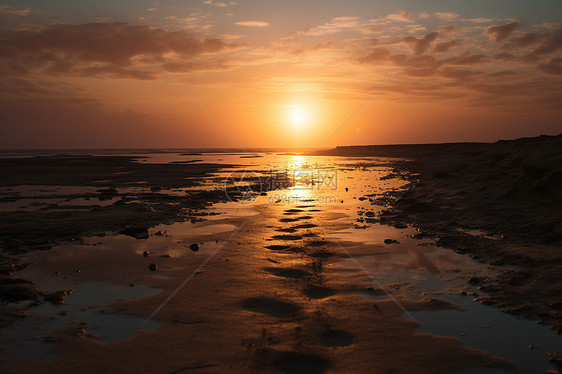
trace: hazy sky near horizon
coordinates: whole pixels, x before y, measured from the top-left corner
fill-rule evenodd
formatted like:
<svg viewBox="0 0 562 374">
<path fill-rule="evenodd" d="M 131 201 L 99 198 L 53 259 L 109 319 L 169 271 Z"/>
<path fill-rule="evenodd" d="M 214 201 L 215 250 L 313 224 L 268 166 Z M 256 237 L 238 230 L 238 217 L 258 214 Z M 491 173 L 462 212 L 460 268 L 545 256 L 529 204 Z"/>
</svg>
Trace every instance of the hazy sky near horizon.
<svg viewBox="0 0 562 374">
<path fill-rule="evenodd" d="M 156 1 L 0 0 L 0 148 L 143 148 L 214 147 L 308 147 L 365 144 L 483 141 L 562 133 L 562 0 L 517 1 L 509 0 L 346 0 L 316 0 Z"/>
</svg>

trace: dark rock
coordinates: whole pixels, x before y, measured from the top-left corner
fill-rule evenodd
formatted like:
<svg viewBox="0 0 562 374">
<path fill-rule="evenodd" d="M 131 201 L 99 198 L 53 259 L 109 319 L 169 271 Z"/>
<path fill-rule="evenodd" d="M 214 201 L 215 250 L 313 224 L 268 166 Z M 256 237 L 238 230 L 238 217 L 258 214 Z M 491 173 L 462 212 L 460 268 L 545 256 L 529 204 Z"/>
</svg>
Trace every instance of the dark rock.
<svg viewBox="0 0 562 374">
<path fill-rule="evenodd" d="M 143 253 L 143 257 L 148 257 L 150 253 L 149 251 L 144 251 Z"/>
<path fill-rule="evenodd" d="M 386 244 L 390 244 L 399 243 L 399 242 L 393 239 L 385 239 L 384 242 Z"/>
<path fill-rule="evenodd" d="M 27 300 L 37 301 L 39 297 L 39 291 L 31 282 L 27 282 L 23 281 L 26 283 L 22 283 L 0 282 L 0 301 L 5 302 L 17 302 Z M 13 281 L 10 279 L 2 279 L 2 281 Z"/>
<path fill-rule="evenodd" d="M 144 227 L 129 227 L 125 229 L 124 229 L 119 232 L 120 234 L 129 236 L 133 237 L 137 239 L 148 239 L 149 235 L 148 230 L 148 228 Z"/>
<path fill-rule="evenodd" d="M 113 188 L 107 188 L 103 189 L 100 189 L 96 191 L 104 195 L 117 195 L 118 193 L 117 189 Z"/>
<path fill-rule="evenodd" d="M 476 277 L 470 277 L 468 280 L 469 283 L 474 284 L 480 284 L 482 280 L 480 278 Z"/>
<path fill-rule="evenodd" d="M 157 269 L 157 265 L 155 264 L 151 264 L 147 267 L 152 271 L 156 271 Z"/>
<path fill-rule="evenodd" d="M 378 288 L 376 289 L 372 287 L 367 287 L 366 289 L 367 293 L 368 293 L 373 296 L 377 296 L 386 295 L 386 294 L 383 289 Z"/>
<path fill-rule="evenodd" d="M 194 250 L 194 252 L 199 250 L 199 245 L 195 243 L 193 245 L 192 243 L 189 247 L 193 252 Z"/>
<path fill-rule="evenodd" d="M 47 294 L 44 298 L 44 300 L 53 304 L 63 304 L 64 302 L 64 298 L 68 295 L 72 293 L 72 290 L 68 289 L 51 293 Z"/>
</svg>

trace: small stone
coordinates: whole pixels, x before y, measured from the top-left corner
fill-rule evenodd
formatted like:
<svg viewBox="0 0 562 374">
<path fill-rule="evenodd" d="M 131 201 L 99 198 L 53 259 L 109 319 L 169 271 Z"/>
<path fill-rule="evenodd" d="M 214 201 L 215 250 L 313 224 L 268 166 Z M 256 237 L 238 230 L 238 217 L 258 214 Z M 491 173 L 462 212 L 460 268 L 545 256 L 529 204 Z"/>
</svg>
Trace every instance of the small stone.
<svg viewBox="0 0 562 374">
<path fill-rule="evenodd" d="M 386 244 L 390 244 L 397 243 L 399 242 L 393 239 L 385 239 L 384 242 Z"/>
<path fill-rule="evenodd" d="M 469 283 L 474 284 L 479 284 L 481 281 L 481 279 L 477 277 L 470 277 L 468 280 Z"/>
<path fill-rule="evenodd" d="M 189 248 L 193 251 L 194 251 L 194 252 L 199 250 L 199 245 L 195 243 L 193 244 L 191 244 Z"/>
<path fill-rule="evenodd" d="M 149 251 L 144 251 L 143 253 L 143 257 L 148 257 L 150 253 Z"/>
<path fill-rule="evenodd" d="M 156 271 L 157 269 L 157 265 L 155 264 L 150 264 L 148 268 L 152 271 Z"/>
</svg>

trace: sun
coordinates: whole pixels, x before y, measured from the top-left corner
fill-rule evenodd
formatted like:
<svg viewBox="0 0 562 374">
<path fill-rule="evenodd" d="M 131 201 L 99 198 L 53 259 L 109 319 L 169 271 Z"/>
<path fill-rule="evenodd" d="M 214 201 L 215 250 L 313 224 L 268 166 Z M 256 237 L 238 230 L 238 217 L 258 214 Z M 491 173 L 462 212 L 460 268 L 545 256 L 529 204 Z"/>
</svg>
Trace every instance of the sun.
<svg viewBox="0 0 562 374">
<path fill-rule="evenodd" d="M 302 106 L 298 105 L 294 106 L 293 105 L 290 109 L 289 116 L 289 120 L 293 126 L 297 127 L 301 127 L 306 124 L 308 120 L 308 116 L 306 111 Z"/>
</svg>

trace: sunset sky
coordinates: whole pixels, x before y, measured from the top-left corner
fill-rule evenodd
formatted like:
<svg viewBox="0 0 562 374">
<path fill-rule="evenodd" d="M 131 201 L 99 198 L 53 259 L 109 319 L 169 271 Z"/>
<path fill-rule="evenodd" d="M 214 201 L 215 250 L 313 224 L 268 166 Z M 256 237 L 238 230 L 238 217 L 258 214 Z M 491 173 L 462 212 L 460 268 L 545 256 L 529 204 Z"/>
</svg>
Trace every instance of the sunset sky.
<svg viewBox="0 0 562 374">
<path fill-rule="evenodd" d="M 362 144 L 411 143 L 458 141 L 487 141 L 562 132 L 562 0 L 517 1 L 509 0 L 420 0 L 400 1 L 352 0 L 293 0 L 179 1 L 108 0 L 88 1 L 68 0 L 30 1 L 0 1 L 0 148 L 148 148 L 215 147 L 311 147 Z M 375 95 L 334 135 L 335 130 L 376 90 Z"/>
</svg>

